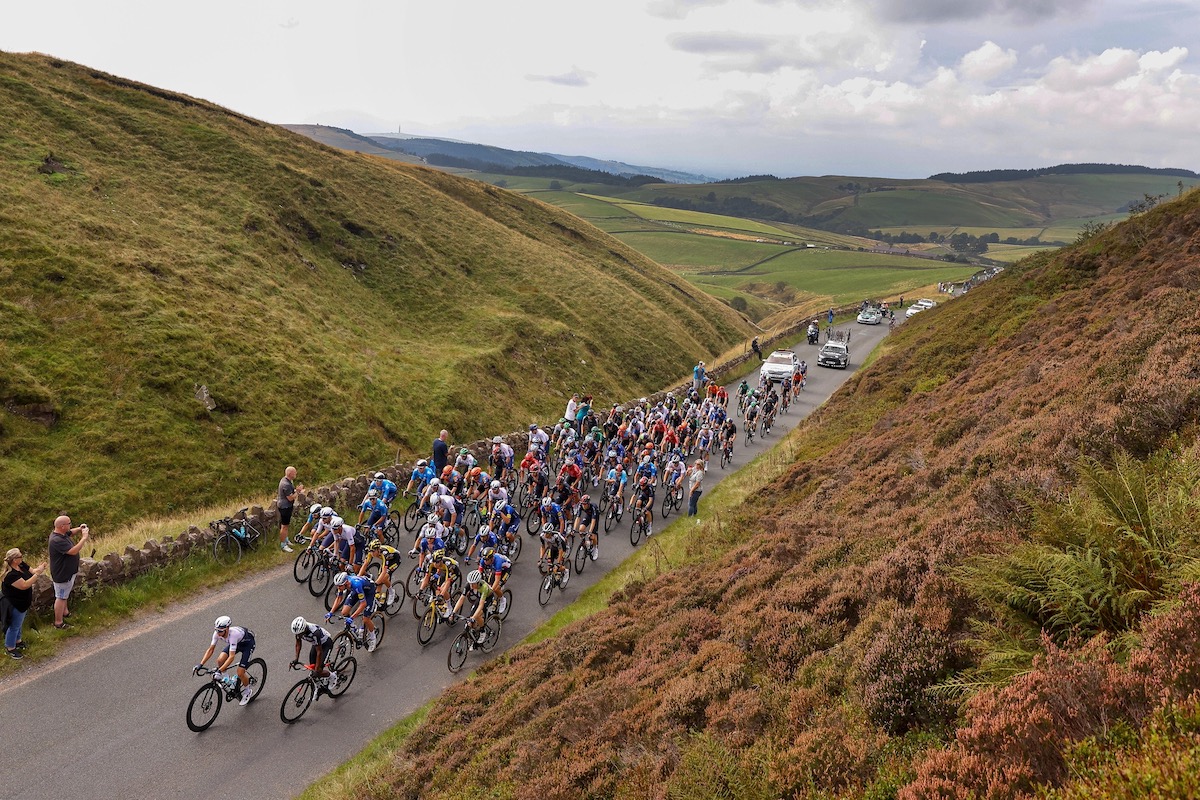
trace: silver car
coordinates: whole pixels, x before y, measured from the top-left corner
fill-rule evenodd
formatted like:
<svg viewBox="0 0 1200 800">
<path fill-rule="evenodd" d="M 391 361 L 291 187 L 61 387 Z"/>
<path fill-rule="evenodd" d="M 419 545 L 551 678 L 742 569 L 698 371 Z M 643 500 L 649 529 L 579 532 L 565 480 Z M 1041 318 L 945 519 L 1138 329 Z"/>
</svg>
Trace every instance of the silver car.
<svg viewBox="0 0 1200 800">
<path fill-rule="evenodd" d="M 763 381 L 781 382 L 793 376 L 799 365 L 799 360 L 793 350 L 776 350 L 764 361 L 760 370 L 760 376 Z"/>
</svg>

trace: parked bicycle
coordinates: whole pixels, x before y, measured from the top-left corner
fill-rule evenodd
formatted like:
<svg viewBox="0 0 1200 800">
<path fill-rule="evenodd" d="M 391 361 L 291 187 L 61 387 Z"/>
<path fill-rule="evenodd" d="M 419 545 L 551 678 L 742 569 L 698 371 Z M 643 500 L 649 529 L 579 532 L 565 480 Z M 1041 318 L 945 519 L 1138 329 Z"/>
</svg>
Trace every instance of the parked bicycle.
<svg viewBox="0 0 1200 800">
<path fill-rule="evenodd" d="M 292 662 L 291 670 L 305 669 L 310 673 L 296 683 L 286 694 L 281 705 L 280 715 L 283 722 L 289 724 L 297 722 L 314 702 L 323 694 L 335 698 L 340 696 L 348 689 L 356 674 L 357 662 L 354 657 L 350 656 L 332 666 L 337 675 L 336 683 L 331 684 L 331 679 L 315 677 L 315 665 Z M 327 661 L 326 666 L 330 667 L 332 662 Z"/>
<path fill-rule="evenodd" d="M 241 509 L 232 517 L 210 522 L 209 526 L 216 534 L 213 544 L 213 556 L 218 562 L 228 565 L 237 563 L 241 558 L 244 551 L 256 549 L 265 537 L 262 529 L 253 521 L 245 517 L 248 507 Z"/>
<path fill-rule="evenodd" d="M 186 718 L 188 727 L 195 732 L 202 732 L 214 723 L 224 702 L 237 703 L 241 698 L 242 688 L 236 670 L 218 677 L 218 671 L 199 666 L 192 674 L 199 676 L 211 675 L 211 680 L 195 692 L 188 706 Z M 245 668 L 252 693 L 249 702 L 253 702 L 264 688 L 267 672 L 265 661 L 261 658 L 253 658 Z"/>
</svg>

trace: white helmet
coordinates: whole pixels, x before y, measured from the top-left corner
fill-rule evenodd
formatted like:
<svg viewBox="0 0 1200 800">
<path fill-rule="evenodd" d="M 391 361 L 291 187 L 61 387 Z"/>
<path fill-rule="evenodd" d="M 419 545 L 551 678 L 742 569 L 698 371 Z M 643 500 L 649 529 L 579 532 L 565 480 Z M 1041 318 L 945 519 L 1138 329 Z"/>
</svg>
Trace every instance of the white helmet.
<svg viewBox="0 0 1200 800">
<path fill-rule="evenodd" d="M 291 622 L 291 630 L 295 635 L 299 635 L 304 632 L 308 624 L 306 620 L 303 616 L 298 616 Z"/>
<path fill-rule="evenodd" d="M 340 587 L 346 584 L 349 580 L 349 573 L 343 571 L 336 574 L 333 581 L 334 585 Z"/>
<path fill-rule="evenodd" d="M 429 482 L 429 487 L 436 488 L 441 485 L 440 479 L 434 477 Z"/>
<path fill-rule="evenodd" d="M 476 569 L 470 572 L 467 577 L 467 582 L 471 584 L 479 583 L 482 579 L 482 575 L 480 571 Z"/>
<path fill-rule="evenodd" d="M 310 508 L 310 515 L 316 514 L 320 511 L 322 507 L 319 503 L 314 503 Z"/>
<path fill-rule="evenodd" d="M 493 437 L 492 442 L 492 443 L 496 444 L 500 444 L 503 440 L 501 436 L 498 435 Z"/>
<path fill-rule="evenodd" d="M 647 454 L 643 456 L 642 461 L 643 464 L 649 464 L 651 461 L 651 456 Z"/>
<path fill-rule="evenodd" d="M 373 477 L 377 480 L 382 480 L 386 477 L 384 473 L 380 472 L 376 472 Z"/>
<path fill-rule="evenodd" d="M 376 489 L 370 489 L 367 493 L 367 499 L 373 499 L 379 497 L 379 491 Z"/>
<path fill-rule="evenodd" d="M 421 459 L 416 462 L 416 468 L 424 468 L 429 465 L 427 459 Z"/>
<path fill-rule="evenodd" d="M 501 483 L 498 479 L 493 479 L 489 487 L 493 490 L 497 490 L 501 488 Z"/>
<path fill-rule="evenodd" d="M 548 534 L 553 533 L 557 530 L 552 524 L 548 523 L 543 525 L 542 532 L 544 534 Z"/>
<path fill-rule="evenodd" d="M 330 523 L 331 527 L 335 528 L 339 528 L 344 525 L 344 521 L 342 517 L 338 516 L 334 516 Z"/>
<path fill-rule="evenodd" d="M 546 496 L 542 498 L 541 503 L 542 507 L 549 507 L 552 502 L 550 496 Z"/>
<path fill-rule="evenodd" d="M 425 539 L 432 539 L 436 538 L 437 534 L 436 529 L 431 526 L 424 526 L 422 533 L 422 537 Z"/>
<path fill-rule="evenodd" d="M 321 507 L 320 514 L 321 517 L 331 517 L 334 515 L 334 511 L 330 506 Z"/>
<path fill-rule="evenodd" d="M 217 617 L 214 623 L 214 628 L 218 630 L 228 629 L 231 625 L 231 617 L 224 615 Z"/>
<path fill-rule="evenodd" d="M 432 512 L 427 515 L 426 521 L 431 525 L 435 525 L 441 521 L 441 517 L 436 512 Z"/>
</svg>

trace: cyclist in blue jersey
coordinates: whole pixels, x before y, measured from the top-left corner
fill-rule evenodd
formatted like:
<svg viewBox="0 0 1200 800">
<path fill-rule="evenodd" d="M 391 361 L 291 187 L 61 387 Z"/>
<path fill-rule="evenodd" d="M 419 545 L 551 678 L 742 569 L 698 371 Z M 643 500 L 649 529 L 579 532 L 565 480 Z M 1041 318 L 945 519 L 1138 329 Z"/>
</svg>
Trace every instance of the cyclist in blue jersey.
<svg viewBox="0 0 1200 800">
<path fill-rule="evenodd" d="M 375 472 L 372 484 L 368 487 L 378 490 L 382 501 L 389 506 L 396 496 L 399 490 L 396 484 L 387 478 L 385 474 L 381 472 Z"/>
<path fill-rule="evenodd" d="M 363 619 L 367 634 L 366 640 L 368 653 L 375 650 L 377 641 L 375 629 L 371 616 L 375 611 L 376 585 L 370 577 L 353 575 L 346 572 L 339 572 L 334 578 L 334 585 L 339 589 L 331 610 L 326 616 L 327 621 L 331 620 L 334 614 L 338 613 L 347 618 L 348 627 L 356 617 Z"/>
<path fill-rule="evenodd" d="M 491 548 L 496 548 L 501 540 L 500 520 L 498 514 L 489 518 L 485 524 L 481 526 L 472 540 L 470 547 L 465 557 L 465 563 L 469 564 L 477 548 L 481 551 Z"/>
<path fill-rule="evenodd" d="M 486 579 L 490 575 L 490 584 L 495 594 L 500 595 L 511 574 L 512 562 L 508 557 L 489 549 L 485 549 L 481 555 L 480 568 L 483 572 Z"/>
<path fill-rule="evenodd" d="M 300 530 L 295 535 L 295 542 L 303 542 L 305 536 L 319 520 L 322 507 L 320 503 L 315 503 L 310 506 L 308 514 L 306 519 Z"/>
<path fill-rule="evenodd" d="M 610 459 L 605 476 L 606 491 L 613 502 L 617 504 L 617 515 L 621 514 L 624 507 L 624 493 L 629 477 L 620 461 Z"/>
<path fill-rule="evenodd" d="M 562 511 L 562 506 L 547 496 L 542 499 L 539 511 L 542 529 L 540 540 L 541 544 L 539 556 L 539 564 L 544 563 L 546 558 L 547 542 L 547 531 L 565 533 L 565 518 Z"/>
<path fill-rule="evenodd" d="M 652 483 L 657 477 L 657 468 L 651 455 L 648 453 L 642 456 L 641 461 L 636 470 L 634 477 L 639 479 L 646 476 Z"/>
<path fill-rule="evenodd" d="M 370 488 L 359 508 L 358 524 L 362 526 L 365 518 L 367 527 L 371 529 L 386 522 L 389 511 L 387 504 L 381 497 L 378 489 Z"/>
<path fill-rule="evenodd" d="M 322 627 L 308 622 L 304 617 L 300 616 L 292 621 L 291 630 L 295 637 L 295 654 L 292 664 L 300 664 L 299 659 L 302 640 L 310 643 L 308 658 L 308 663 L 313 666 L 314 676 L 320 679 L 327 678 L 330 688 L 336 688 L 338 681 L 338 676 L 333 669 L 326 669 L 326 661 L 332 650 L 332 638 L 328 631 Z"/>
<path fill-rule="evenodd" d="M 420 556 L 419 566 L 423 566 L 428 553 L 435 549 L 445 549 L 444 537 L 446 530 L 441 520 L 441 515 L 436 512 L 430 512 L 426 518 L 426 523 L 419 532 L 412 549 L 409 553 L 410 557 Z"/>
<path fill-rule="evenodd" d="M 506 503 L 502 505 L 497 504 L 493 509 L 493 518 L 499 517 L 501 524 L 499 530 L 510 542 L 518 535 L 522 520 L 515 506 L 510 503 Z"/>
<path fill-rule="evenodd" d="M 415 491 L 419 494 L 423 493 L 425 489 L 436 476 L 434 468 L 424 459 L 420 459 L 417 463 L 411 474 L 410 479 L 404 491 L 404 496 L 407 497 Z"/>
</svg>

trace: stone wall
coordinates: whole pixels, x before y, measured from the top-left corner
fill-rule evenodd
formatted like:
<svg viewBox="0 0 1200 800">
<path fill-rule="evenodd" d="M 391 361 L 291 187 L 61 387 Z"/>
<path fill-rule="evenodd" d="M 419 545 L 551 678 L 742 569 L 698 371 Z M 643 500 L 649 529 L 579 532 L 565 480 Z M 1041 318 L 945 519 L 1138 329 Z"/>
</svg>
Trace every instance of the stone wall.
<svg viewBox="0 0 1200 800">
<path fill-rule="evenodd" d="M 187 557 L 197 550 L 210 551 L 215 534 L 214 529 L 191 526 L 176 537 L 167 536 L 160 540 L 147 540 L 141 548 L 127 546 L 123 553 L 111 552 L 99 559 L 82 558 L 75 591 L 82 594 L 133 579 L 150 570 Z M 362 501 L 374 472 L 382 472 L 404 489 L 415 463 L 407 462 L 370 470 L 366 473 L 313 489 L 308 489 L 297 498 L 294 524 L 305 518 L 308 506 L 314 502 L 344 510 L 356 508 Z M 255 506 L 232 516 L 236 518 L 249 517 L 268 533 L 265 546 L 273 546 L 279 521 L 275 500 L 265 507 Z M 709 373 L 712 379 L 724 383 L 736 377 L 755 356 L 751 351 L 715 366 Z M 45 612 L 53 607 L 53 590 L 49 575 L 40 576 L 34 588 L 34 611 Z M 761 349 L 767 353 L 779 342 L 801 334 L 808 325 L 806 320 L 760 340 Z M 528 441 L 526 430 L 502 435 L 502 439 L 520 454 Z M 479 460 L 485 462 L 490 453 L 491 439 L 484 439 L 465 445 Z M 691 381 L 646 396 L 654 404 L 673 391 L 680 397 L 690 389 Z M 839 315 L 853 309 L 838 309 Z M 451 449 L 453 455 L 462 444 Z"/>
</svg>

